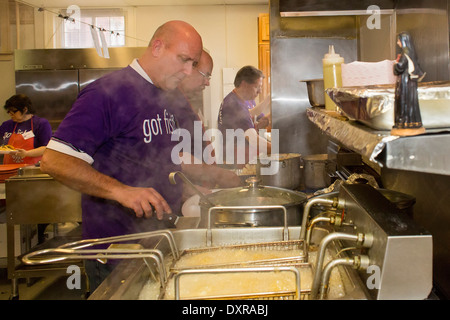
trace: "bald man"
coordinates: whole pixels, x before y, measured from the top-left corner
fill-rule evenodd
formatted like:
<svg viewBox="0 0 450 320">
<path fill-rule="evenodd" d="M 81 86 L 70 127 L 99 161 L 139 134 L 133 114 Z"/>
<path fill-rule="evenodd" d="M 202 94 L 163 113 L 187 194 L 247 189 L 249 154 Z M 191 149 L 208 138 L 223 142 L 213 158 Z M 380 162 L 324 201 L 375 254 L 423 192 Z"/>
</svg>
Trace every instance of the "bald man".
<svg viewBox="0 0 450 320">
<path fill-rule="evenodd" d="M 201 92 L 208 86 L 210 86 L 210 79 L 212 74 L 213 68 L 213 60 L 211 56 L 207 51 L 203 50 L 202 54 L 200 58 L 199 62 L 192 73 L 183 79 L 180 83 L 178 87 L 184 94 L 188 95 Z"/>
<path fill-rule="evenodd" d="M 192 106 L 191 102 L 196 96 L 201 95 L 204 89 L 210 85 L 210 79 L 213 68 L 213 60 L 210 54 L 204 50 L 197 65 L 192 73 L 188 76 L 179 84 L 178 89 L 170 92 L 170 96 L 172 100 L 171 106 L 176 117 L 179 129 L 184 129 L 190 144 L 189 148 L 184 148 L 181 152 L 183 172 L 188 175 L 191 181 L 206 188 L 225 188 L 236 187 L 241 184 L 240 178 L 230 170 L 226 170 L 213 165 L 214 161 L 214 151 L 208 140 L 203 140 L 204 129 L 202 121 L 197 113 Z M 193 194 L 192 188 L 186 188 L 184 191 L 185 198 Z M 200 188 L 205 194 L 210 190 Z M 180 137 L 179 141 L 185 139 Z"/>
<path fill-rule="evenodd" d="M 183 150 L 184 152 L 188 152 L 192 155 L 196 155 L 198 159 L 202 160 L 203 156 L 203 151 L 206 146 L 206 142 L 202 140 L 203 130 L 203 124 L 198 114 L 192 105 L 192 100 L 201 95 L 206 86 L 210 86 L 210 79 L 213 68 L 213 61 L 208 52 L 203 51 L 198 64 L 192 73 L 180 82 L 177 90 L 170 92 L 173 109 L 179 128 L 188 130 L 191 140 L 191 146 L 190 150 Z M 197 133 L 194 129 L 195 125 L 202 130 Z M 198 140 L 196 144 L 195 139 L 199 139 Z"/>
<path fill-rule="evenodd" d="M 125 68 L 111 73 L 95 81 L 81 91 L 76 101 L 47 146 L 41 164 L 41 170 L 49 174 L 62 183 L 82 193 L 82 226 L 84 238 L 101 238 L 153 230 L 160 226 L 155 219 L 147 219 L 155 216 L 161 220 L 163 213 L 180 212 L 181 186 L 169 184 L 169 172 L 181 170 L 181 166 L 171 162 L 171 151 L 176 142 L 171 141 L 171 135 L 175 128 L 174 116 L 168 108 L 165 92 L 176 88 L 185 77 L 191 74 L 201 55 L 203 46 L 201 37 L 191 25 L 182 21 L 169 21 L 156 30 L 144 54 Z M 87 269 L 90 281 L 97 278 L 90 286 L 95 288 L 112 268 L 111 264 L 105 268 L 97 264 Z"/>
</svg>

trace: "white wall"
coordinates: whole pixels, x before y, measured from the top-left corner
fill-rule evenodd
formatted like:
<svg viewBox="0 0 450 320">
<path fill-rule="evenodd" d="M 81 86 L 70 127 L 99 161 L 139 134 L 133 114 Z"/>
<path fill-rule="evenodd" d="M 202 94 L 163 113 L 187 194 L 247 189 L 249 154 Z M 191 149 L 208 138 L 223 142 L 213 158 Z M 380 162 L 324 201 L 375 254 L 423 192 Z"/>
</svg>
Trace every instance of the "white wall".
<svg viewBox="0 0 450 320">
<path fill-rule="evenodd" d="M 6 120 L 10 119 L 9 115 L 7 115 L 3 107 L 7 99 L 11 96 L 15 94 L 15 81 L 14 64 L 14 60 L 0 60 L 0 73 L 1 77 L 0 94 L 0 124 Z"/>
<path fill-rule="evenodd" d="M 259 13 L 268 13 L 268 5 L 209 5 L 205 6 L 153 6 L 131 7 L 124 8 L 127 13 L 127 46 L 146 46 L 157 27 L 169 20 L 177 19 L 186 21 L 194 26 L 202 36 L 204 45 L 208 49 L 214 60 L 214 68 L 211 82 L 211 86 L 205 94 L 205 117 L 208 121 L 207 126 L 216 127 L 218 110 L 223 99 L 222 84 L 222 68 L 239 68 L 245 65 L 258 65 L 258 25 L 257 20 Z M 55 39 L 58 35 L 54 33 L 53 26 L 59 24 L 61 19 L 49 12 L 39 12 L 35 9 L 35 35 L 33 44 L 26 42 L 22 44 L 23 48 L 50 48 L 54 45 Z M 0 61 L 0 73 L 4 75 L 2 88 L 0 88 L 0 103 L 2 103 L 14 93 L 14 61 Z M 52 12 L 57 12 L 58 9 L 48 9 Z"/>
</svg>

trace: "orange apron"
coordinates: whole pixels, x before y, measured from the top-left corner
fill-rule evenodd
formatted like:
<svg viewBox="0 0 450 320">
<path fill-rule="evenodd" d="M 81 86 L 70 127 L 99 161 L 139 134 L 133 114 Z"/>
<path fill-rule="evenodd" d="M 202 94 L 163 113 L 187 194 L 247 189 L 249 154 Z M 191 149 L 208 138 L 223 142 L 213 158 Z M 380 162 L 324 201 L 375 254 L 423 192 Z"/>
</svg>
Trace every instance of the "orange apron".
<svg viewBox="0 0 450 320">
<path fill-rule="evenodd" d="M 34 136 L 29 138 L 25 139 L 22 134 L 15 133 L 15 131 L 17 126 L 17 122 L 9 139 L 8 144 L 18 149 L 30 150 L 34 149 Z M 4 157 L 3 164 L 15 164 L 19 163 L 26 164 L 35 164 L 40 161 L 42 157 L 25 157 L 20 161 L 16 162 L 11 155 L 5 154 Z M 31 118 L 31 132 L 33 132 L 33 121 Z"/>
</svg>

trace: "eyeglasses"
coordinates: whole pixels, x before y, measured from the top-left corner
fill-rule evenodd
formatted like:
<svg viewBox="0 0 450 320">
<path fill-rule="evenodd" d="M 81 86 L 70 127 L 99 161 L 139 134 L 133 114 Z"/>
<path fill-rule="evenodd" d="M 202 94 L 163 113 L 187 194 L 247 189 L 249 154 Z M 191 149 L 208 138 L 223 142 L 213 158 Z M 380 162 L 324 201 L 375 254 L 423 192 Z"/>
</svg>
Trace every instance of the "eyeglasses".
<svg viewBox="0 0 450 320">
<path fill-rule="evenodd" d="M 14 109 L 16 110 L 11 109 L 6 111 L 8 115 L 9 114 L 14 114 L 20 110 Z"/>
<path fill-rule="evenodd" d="M 197 70 L 206 80 L 210 81 L 211 77 L 211 75 L 206 74 L 203 72 L 197 69 Z"/>
</svg>

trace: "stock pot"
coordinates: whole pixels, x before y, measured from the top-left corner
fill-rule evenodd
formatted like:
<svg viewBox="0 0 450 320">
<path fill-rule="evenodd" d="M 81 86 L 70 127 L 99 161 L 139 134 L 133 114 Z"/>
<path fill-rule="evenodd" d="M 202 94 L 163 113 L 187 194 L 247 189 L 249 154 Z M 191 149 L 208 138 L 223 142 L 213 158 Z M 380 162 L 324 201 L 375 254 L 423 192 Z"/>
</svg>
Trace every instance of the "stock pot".
<svg viewBox="0 0 450 320">
<path fill-rule="evenodd" d="M 289 153 L 287 154 L 277 154 L 263 157 L 259 157 L 256 168 L 256 172 L 263 185 L 289 189 L 293 190 L 299 188 L 301 184 L 302 173 L 302 162 L 301 155 L 297 153 Z M 267 171 L 271 171 L 275 174 L 267 174 Z"/>
<path fill-rule="evenodd" d="M 304 177 L 305 187 L 309 189 L 320 189 L 329 186 L 331 182 L 331 178 L 328 176 L 327 169 L 332 163 L 328 160 L 328 154 L 315 154 L 313 155 L 308 155 L 303 157 L 304 163 Z"/>
<path fill-rule="evenodd" d="M 207 228 L 209 208 L 215 207 L 211 213 L 211 227 L 239 227 L 284 226 L 284 212 L 282 209 L 266 208 L 260 208 L 264 206 L 285 206 L 287 213 L 287 225 L 292 226 L 301 224 L 303 209 L 303 205 L 307 198 L 306 194 L 287 189 L 261 185 L 261 181 L 255 177 L 247 179 L 248 186 L 242 187 L 224 189 L 214 193 L 206 195 L 207 201 L 200 199 L 200 221 L 199 228 Z M 246 208 L 232 209 L 219 209 L 220 206 L 225 207 L 246 206 Z"/>
</svg>

